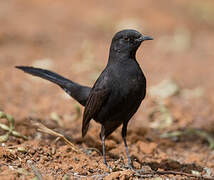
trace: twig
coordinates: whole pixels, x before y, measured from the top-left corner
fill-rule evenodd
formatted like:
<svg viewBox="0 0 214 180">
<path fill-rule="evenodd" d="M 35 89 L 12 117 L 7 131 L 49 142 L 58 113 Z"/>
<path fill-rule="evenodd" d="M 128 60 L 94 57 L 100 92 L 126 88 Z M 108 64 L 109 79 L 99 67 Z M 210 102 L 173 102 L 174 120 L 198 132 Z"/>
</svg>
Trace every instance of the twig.
<svg viewBox="0 0 214 180">
<path fill-rule="evenodd" d="M 31 160 L 28 160 L 27 163 L 32 169 L 35 175 L 39 180 L 43 180 L 42 176 L 38 169 L 34 166 Z"/>
<path fill-rule="evenodd" d="M 214 177 L 208 177 L 196 175 L 188 173 L 183 172 L 171 171 L 155 171 L 151 172 L 145 172 L 137 173 L 136 175 L 140 177 L 148 177 L 149 174 L 151 178 L 152 176 L 157 175 L 171 175 L 169 174 L 176 175 L 185 176 L 190 178 L 190 177 L 199 179 L 208 180 L 214 180 Z"/>
<path fill-rule="evenodd" d="M 52 135 L 62 139 L 69 145 L 70 145 L 73 151 L 80 153 L 80 150 L 72 143 L 66 138 L 64 137 L 65 136 L 52 130 L 48 128 L 42 124 L 38 122 L 33 122 L 33 124 L 39 129 L 37 129 L 38 131 Z"/>
<path fill-rule="evenodd" d="M 183 172 L 171 171 L 157 171 L 154 173 L 161 175 L 169 174 L 178 175 L 190 177 L 201 179 L 206 180 L 214 180 L 214 177 L 208 177 L 200 176 L 188 173 Z"/>
<path fill-rule="evenodd" d="M 189 178 L 192 178 L 204 180 L 214 180 L 214 177 L 210 177 L 200 176 L 196 175 L 183 172 L 171 171 L 154 171 L 146 172 L 140 171 L 142 172 L 133 170 L 135 173 L 136 174 L 132 174 L 136 177 L 143 178 L 151 178 L 155 176 L 156 175 L 176 175 L 185 176 Z M 77 173 L 72 172 L 72 174 L 74 177 L 83 178 L 96 178 L 101 179 L 109 175 L 110 175 L 110 173 L 98 174 L 93 175 L 89 176 L 80 175 Z"/>
<path fill-rule="evenodd" d="M 75 172 L 72 172 L 72 176 L 74 176 L 74 177 L 82 179 L 83 178 L 89 178 L 96 179 L 100 180 L 109 175 L 110 175 L 110 173 L 98 174 L 93 175 L 89 176 L 81 175 Z"/>
</svg>

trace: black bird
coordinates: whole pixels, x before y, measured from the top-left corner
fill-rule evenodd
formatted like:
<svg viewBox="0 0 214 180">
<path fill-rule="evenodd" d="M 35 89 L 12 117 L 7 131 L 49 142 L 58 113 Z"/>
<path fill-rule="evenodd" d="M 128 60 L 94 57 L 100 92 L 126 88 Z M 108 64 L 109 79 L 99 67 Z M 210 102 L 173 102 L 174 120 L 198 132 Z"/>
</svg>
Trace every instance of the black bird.
<svg viewBox="0 0 214 180">
<path fill-rule="evenodd" d="M 122 136 L 126 150 L 129 166 L 133 167 L 131 159 L 129 154 L 126 140 L 127 126 L 130 119 L 135 113 L 140 105 L 146 94 L 146 79 L 136 59 L 136 51 L 143 41 L 152 39 L 151 37 L 143 35 L 136 30 L 128 29 L 116 33 L 112 40 L 108 61 L 107 65 L 95 83 L 92 88 L 78 84 L 55 73 L 50 71 L 38 68 L 23 66 L 15 66 L 25 72 L 42 78 L 50 81 L 58 85 L 68 93 L 72 97 L 85 107 L 82 124 L 82 136 L 84 137 L 88 130 L 89 124 L 92 119 L 101 124 L 101 130 L 100 135 L 102 143 L 104 162 L 107 165 L 105 154 L 105 138 L 108 136 L 122 124 L 123 124 L 122 131 Z"/>
</svg>

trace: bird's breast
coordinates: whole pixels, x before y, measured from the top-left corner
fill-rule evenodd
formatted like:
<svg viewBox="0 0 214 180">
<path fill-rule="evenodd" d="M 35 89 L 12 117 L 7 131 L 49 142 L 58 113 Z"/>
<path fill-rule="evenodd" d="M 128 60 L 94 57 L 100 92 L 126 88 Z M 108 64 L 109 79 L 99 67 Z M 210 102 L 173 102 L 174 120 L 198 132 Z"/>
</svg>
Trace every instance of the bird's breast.
<svg viewBox="0 0 214 180">
<path fill-rule="evenodd" d="M 119 75 L 121 75 L 120 78 L 116 78 L 116 80 L 112 82 L 112 84 L 114 91 L 115 98 L 121 98 L 120 100 L 124 103 L 130 103 L 128 102 L 138 103 L 135 101 L 143 101 L 141 100 L 145 97 L 146 89 L 146 81 L 144 76 L 143 73 L 139 72 L 130 72 L 124 71 L 124 72 Z"/>
</svg>

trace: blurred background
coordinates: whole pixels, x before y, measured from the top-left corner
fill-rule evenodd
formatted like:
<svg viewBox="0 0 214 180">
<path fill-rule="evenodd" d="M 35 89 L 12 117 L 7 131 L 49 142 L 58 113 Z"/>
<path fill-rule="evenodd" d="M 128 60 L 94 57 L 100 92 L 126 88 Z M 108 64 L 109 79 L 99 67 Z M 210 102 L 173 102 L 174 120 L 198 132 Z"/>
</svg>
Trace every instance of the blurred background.
<svg viewBox="0 0 214 180">
<path fill-rule="evenodd" d="M 21 118 L 34 115 L 44 117 L 53 111 L 60 114 L 68 114 L 72 111 L 75 101 L 70 98 L 60 89 L 47 81 L 32 77 L 14 69 L 14 65 L 25 65 L 45 68 L 54 71 L 82 84 L 92 86 L 94 82 L 107 63 L 111 39 L 116 32 L 125 28 L 131 28 L 153 37 L 154 41 L 143 43 L 137 54 L 137 58 L 148 80 L 148 90 L 166 80 L 175 82 L 179 89 L 187 89 L 188 96 L 200 96 L 200 98 L 176 98 L 176 106 L 182 115 L 189 107 L 187 114 L 196 120 L 201 119 L 207 123 L 212 118 L 214 97 L 213 88 L 214 44 L 214 2 L 210 0 L 176 0 L 172 1 L 168 0 L 158 1 L 153 0 L 115 1 L 92 1 L 88 2 L 66 1 L 35 0 L 29 1 L 19 1 L 9 0 L 0 2 L 0 64 L 1 68 L 0 75 L 1 86 L 0 103 L 0 109 L 12 114 Z M 146 114 L 152 106 L 149 94 L 135 117 L 138 123 L 144 126 L 146 121 L 150 122 Z M 193 111 L 192 117 L 189 110 Z"/>
<path fill-rule="evenodd" d="M 128 143 L 132 143 L 131 154 L 135 152 L 135 144 L 137 135 L 139 134 L 137 147 L 141 149 L 142 138 L 146 132 L 161 132 L 172 131 L 187 128 L 200 128 L 213 135 L 214 130 L 214 96 L 213 92 L 214 86 L 213 80 L 214 54 L 214 0 L 160 0 L 146 0 L 118 1 L 110 0 L 106 1 L 100 0 L 86 1 L 62 0 L 58 1 L 48 0 L 9 0 L 0 2 L 0 3 L 0 87 L 0 110 L 13 115 L 16 119 L 16 124 L 27 122 L 26 118 L 31 117 L 40 119 L 47 124 L 56 119 L 61 128 L 61 132 L 65 130 L 70 133 L 69 136 L 81 137 L 81 117 L 76 115 L 82 107 L 55 85 L 44 80 L 30 76 L 14 68 L 17 65 L 24 65 L 38 67 L 51 70 L 79 83 L 92 86 L 95 81 L 107 63 L 110 43 L 113 36 L 117 31 L 127 28 L 135 29 L 146 35 L 152 36 L 154 40 L 142 44 L 137 53 L 137 59 L 147 78 L 148 85 L 147 96 L 136 114 L 130 122 L 128 130 L 131 134 L 138 128 L 144 128 L 135 132 L 135 142 L 133 136 L 128 139 Z M 203 149 L 203 162 L 210 167 L 214 167 L 214 155 L 208 157 L 208 145 L 204 145 L 204 141 L 198 141 L 194 142 L 197 138 L 193 140 L 187 140 L 191 147 L 195 147 L 191 152 L 195 152 L 193 159 L 187 159 L 187 162 L 202 162 L 200 158 L 196 159 L 198 152 L 198 144 L 207 149 Z M 89 135 L 96 141 L 100 142 L 98 138 L 99 126 L 92 121 L 93 126 L 89 131 Z M 174 144 L 169 143 L 167 148 L 162 150 L 162 155 L 166 152 L 174 157 Z M 154 142 L 152 146 L 146 146 L 154 149 L 158 142 L 150 137 L 146 139 L 147 143 Z M 20 132 L 33 137 L 32 132 L 19 128 Z M 183 156 L 190 157 L 188 153 L 181 153 L 179 157 Z M 93 143 L 86 145 L 94 147 Z M 165 150 L 171 148 L 171 151 Z M 142 152 L 149 153 L 153 151 Z"/>
</svg>

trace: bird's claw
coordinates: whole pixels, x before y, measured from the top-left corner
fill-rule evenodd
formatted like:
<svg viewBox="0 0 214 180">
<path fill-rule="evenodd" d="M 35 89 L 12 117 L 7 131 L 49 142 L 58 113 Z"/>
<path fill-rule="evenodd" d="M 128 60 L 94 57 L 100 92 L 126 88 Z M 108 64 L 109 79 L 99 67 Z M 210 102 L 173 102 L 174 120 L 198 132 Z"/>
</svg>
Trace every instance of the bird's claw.
<svg viewBox="0 0 214 180">
<path fill-rule="evenodd" d="M 104 163 L 108 169 L 110 173 L 111 172 L 113 171 L 113 170 L 111 166 L 106 163 L 108 162 L 104 162 Z"/>
<path fill-rule="evenodd" d="M 127 169 L 134 170 L 135 172 L 135 170 L 134 166 L 132 162 L 128 162 L 128 165 L 125 165 L 124 168 Z"/>
<path fill-rule="evenodd" d="M 128 162 L 128 168 L 132 170 L 134 170 L 135 169 L 133 164 L 132 161 L 130 162 Z"/>
</svg>

